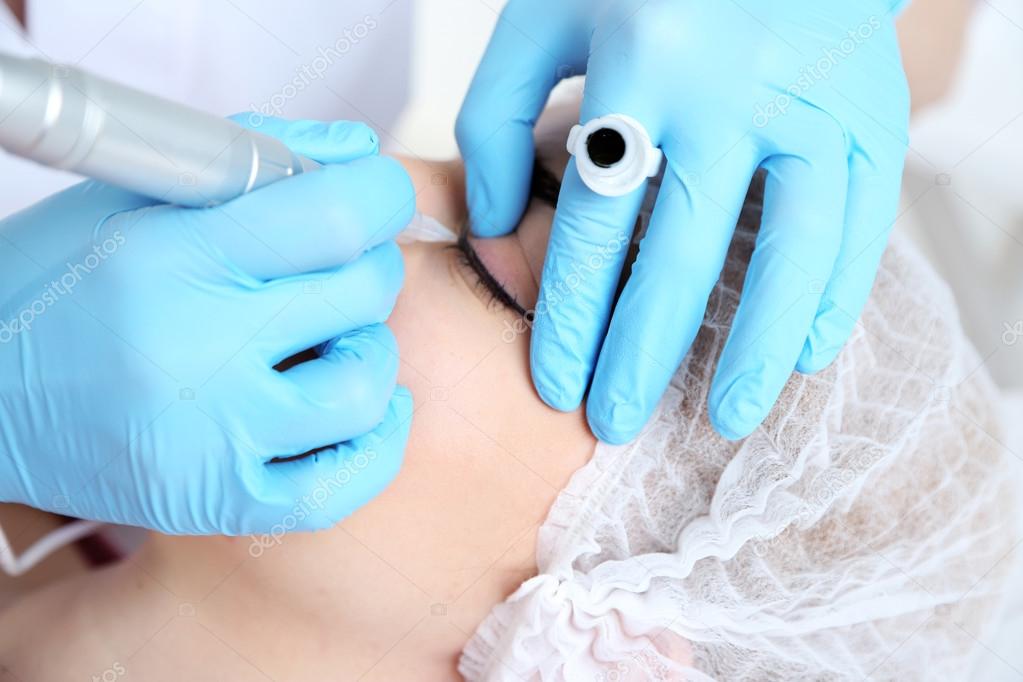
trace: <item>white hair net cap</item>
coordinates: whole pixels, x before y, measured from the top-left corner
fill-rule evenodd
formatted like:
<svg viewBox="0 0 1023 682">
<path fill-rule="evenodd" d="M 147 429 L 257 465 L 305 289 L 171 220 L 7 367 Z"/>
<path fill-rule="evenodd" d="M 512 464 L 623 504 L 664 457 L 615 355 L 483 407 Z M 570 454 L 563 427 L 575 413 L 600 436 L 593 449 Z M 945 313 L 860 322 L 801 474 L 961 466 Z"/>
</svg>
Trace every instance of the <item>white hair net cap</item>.
<svg viewBox="0 0 1023 682">
<path fill-rule="evenodd" d="M 538 574 L 492 611 L 463 651 L 459 670 L 467 679 L 528 681 L 877 679 L 963 679 L 987 623 L 992 622 L 1017 538 L 1012 455 L 1002 444 L 997 393 L 960 327 L 948 289 L 906 242 L 894 237 L 856 331 L 834 365 L 813 376 L 793 374 L 772 414 L 754 434 L 740 442 L 727 442 L 714 432 L 706 416 L 707 392 L 736 307 L 754 241 L 758 198 L 754 196 L 743 217 L 699 335 L 648 426 L 634 442 L 623 446 L 601 445 L 556 500 L 537 538 Z"/>
</svg>

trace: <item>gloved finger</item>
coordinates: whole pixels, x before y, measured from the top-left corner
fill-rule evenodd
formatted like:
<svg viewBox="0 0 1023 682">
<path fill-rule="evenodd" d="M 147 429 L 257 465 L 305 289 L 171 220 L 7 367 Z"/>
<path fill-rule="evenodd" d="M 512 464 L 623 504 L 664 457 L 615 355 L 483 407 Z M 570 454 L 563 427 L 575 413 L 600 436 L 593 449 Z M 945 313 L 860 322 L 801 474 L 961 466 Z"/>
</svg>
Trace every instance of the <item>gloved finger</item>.
<svg viewBox="0 0 1023 682">
<path fill-rule="evenodd" d="M 897 212 L 904 155 L 904 149 L 897 146 L 872 155 L 861 149 L 853 149 L 849 167 L 848 197 L 844 219 L 845 228 L 833 275 L 827 282 L 820 305 L 797 364 L 799 372 L 812 373 L 824 368 L 834 360 L 849 337 L 869 296 Z"/>
<path fill-rule="evenodd" d="M 274 365 L 297 353 L 364 326 L 384 322 L 391 314 L 403 281 L 404 267 L 401 251 L 394 242 L 387 242 L 374 248 L 351 263 L 335 270 L 269 283 L 264 297 L 270 310 L 280 310 L 260 333 L 258 340 L 270 365 Z"/>
<path fill-rule="evenodd" d="M 335 525 L 376 497 L 392 482 L 402 465 L 413 414 L 413 398 L 406 388 L 399 386 L 394 390 L 382 419 L 372 431 L 305 457 L 291 461 L 270 463 L 263 466 L 259 483 L 261 490 L 260 501 L 267 503 L 257 522 L 260 532 L 283 532 L 293 530 L 321 530 Z"/>
<path fill-rule="evenodd" d="M 706 149 L 701 153 L 669 146 L 665 150 L 670 159 L 640 251 L 614 313 L 600 356 L 587 403 L 587 415 L 592 432 L 607 443 L 623 443 L 633 438 L 643 427 L 685 356 L 701 325 L 708 299 L 718 280 L 745 195 L 759 158 L 752 143 L 746 138 L 720 158 Z"/>
<path fill-rule="evenodd" d="M 555 409 L 572 410 L 579 405 L 591 380 L 611 317 L 614 298 L 640 207 L 645 196 L 647 182 L 623 197 L 607 197 L 592 191 L 580 178 L 575 158 L 566 167 L 543 270 L 531 344 L 531 365 L 534 384 L 541 398 Z M 598 50 L 591 56 L 580 116 L 582 123 L 612 113 L 628 115 L 645 127 L 655 146 L 664 142 L 655 103 L 638 78 L 623 77 L 609 50 Z"/>
<path fill-rule="evenodd" d="M 293 121 L 250 113 L 236 114 L 230 118 L 244 127 L 279 139 L 296 153 L 321 163 L 343 163 L 366 156 L 379 154 L 379 137 L 367 124 L 351 121 L 340 121 L 326 122 L 307 120 Z"/>
<path fill-rule="evenodd" d="M 286 457 L 349 440 L 371 430 L 383 418 L 389 399 L 395 387 L 399 362 L 397 344 L 392 333 L 385 325 L 377 324 L 355 330 L 333 340 L 324 350 L 320 356 L 294 366 L 280 374 L 280 396 L 275 408 L 281 419 L 281 424 L 271 425 L 259 437 L 260 451 L 279 457 Z"/>
<path fill-rule="evenodd" d="M 526 3 L 509 3 L 502 13 L 466 96 L 456 123 L 456 137 L 465 165 L 470 227 L 477 236 L 488 237 L 506 234 L 516 226 L 527 205 L 534 158 L 533 127 L 554 85 L 561 79 L 582 69 L 585 57 L 585 45 L 559 21 L 554 11 L 542 22 L 516 16 Z"/>
<path fill-rule="evenodd" d="M 778 154 L 763 162 L 767 171 L 761 227 L 745 277 L 741 299 L 710 390 L 709 399 L 710 420 L 720 434 L 732 440 L 748 436 L 766 417 L 793 371 L 836 260 L 841 238 L 847 179 L 844 140 L 836 125 L 830 134 L 815 135 L 811 146 L 801 154 Z"/>
<path fill-rule="evenodd" d="M 624 197 L 605 197 L 592 192 L 581 180 L 574 160 L 570 160 L 564 176 L 541 277 L 540 290 L 535 312 L 530 354 L 532 377 L 539 395 L 549 406 L 566 411 L 577 408 L 588 386 L 609 321 L 614 297 L 637 217 L 646 189 L 646 184 Z"/>
<path fill-rule="evenodd" d="M 56 215 L 72 215 L 76 219 L 53 224 L 46 230 L 38 230 L 38 225 L 29 219 L 34 211 L 24 211 L 7 218 L 3 234 L 4 247 L 10 247 L 15 258 L 5 259 L 5 271 L 0 286 L 0 293 L 25 280 L 29 273 L 39 272 L 40 268 L 61 267 L 74 244 L 86 249 L 112 235 L 107 221 L 113 215 L 151 206 L 160 202 L 105 183 L 91 180 L 79 183 L 48 197 L 40 208 Z M 118 227 L 128 232 L 145 215 L 145 211 L 139 211 Z M 13 268 L 25 268 L 24 275 Z"/>
<path fill-rule="evenodd" d="M 395 237 L 411 221 L 415 208 L 415 194 L 411 180 L 398 162 L 386 157 L 368 156 L 343 164 L 331 165 L 268 185 L 220 206 L 196 212 L 203 235 L 220 251 L 230 264 L 259 281 L 330 269 L 350 262 L 371 248 Z"/>
</svg>

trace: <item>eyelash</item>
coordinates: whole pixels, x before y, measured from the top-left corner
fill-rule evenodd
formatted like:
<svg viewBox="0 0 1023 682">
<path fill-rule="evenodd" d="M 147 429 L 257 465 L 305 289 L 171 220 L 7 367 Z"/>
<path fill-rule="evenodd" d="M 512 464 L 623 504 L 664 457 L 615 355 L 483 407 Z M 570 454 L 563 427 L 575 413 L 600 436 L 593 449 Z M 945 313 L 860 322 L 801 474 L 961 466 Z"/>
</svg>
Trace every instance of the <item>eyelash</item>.
<svg viewBox="0 0 1023 682">
<path fill-rule="evenodd" d="M 467 238 L 468 228 L 464 227 L 457 242 L 450 247 L 457 251 L 460 266 L 471 272 L 475 279 L 474 287 L 484 295 L 487 305 L 497 305 L 507 310 L 515 312 L 532 324 L 534 317 L 534 311 L 524 309 L 493 276 L 475 253 Z M 560 181 L 536 159 L 534 164 L 531 187 L 531 197 L 553 208 L 556 207 L 561 185 Z"/>
<path fill-rule="evenodd" d="M 459 264 L 471 274 L 473 279 L 473 288 L 486 297 L 486 304 L 496 304 L 501 305 L 497 299 L 495 293 L 484 281 L 468 256 L 462 249 L 455 248 Z"/>
<path fill-rule="evenodd" d="M 487 305 L 496 305 L 503 309 L 512 311 L 528 319 L 531 318 L 531 313 L 525 309 L 507 293 L 488 271 L 481 271 L 485 266 L 475 257 L 470 255 L 471 246 L 464 235 L 453 247 L 456 251 L 460 265 L 469 271 L 475 279 L 474 287 L 485 296 Z"/>
</svg>

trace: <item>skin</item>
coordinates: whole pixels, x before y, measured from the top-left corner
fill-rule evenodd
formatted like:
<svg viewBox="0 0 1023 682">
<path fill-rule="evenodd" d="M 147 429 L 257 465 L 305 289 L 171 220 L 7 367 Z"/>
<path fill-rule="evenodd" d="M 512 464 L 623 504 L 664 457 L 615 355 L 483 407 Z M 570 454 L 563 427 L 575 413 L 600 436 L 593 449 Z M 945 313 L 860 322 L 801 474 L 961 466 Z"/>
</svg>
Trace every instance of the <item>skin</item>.
<svg viewBox="0 0 1023 682">
<path fill-rule="evenodd" d="M 939 101 L 950 87 L 962 55 L 965 37 L 965 30 L 974 6 L 973 0 L 915 0 L 906 9 L 897 24 L 904 65 L 912 95 L 912 111 L 916 113 Z"/>
<path fill-rule="evenodd" d="M 411 388 L 417 407 L 404 468 L 385 493 L 330 532 L 288 535 L 252 557 L 250 538 L 187 538 L 152 535 L 137 555 L 113 568 L 86 574 L 28 597 L 0 616 L 0 661 L 11 680 L 88 678 L 120 664 L 129 679 L 286 679 L 453 680 L 459 652 L 485 614 L 535 572 L 535 535 L 557 493 L 596 448 L 581 412 L 566 414 L 548 408 L 535 396 L 528 373 L 528 333 L 508 334 L 519 316 L 489 302 L 451 248 L 422 244 L 405 247 L 406 284 L 390 322 L 402 350 L 401 382 Z M 522 303 L 532 304 L 553 210 L 535 204 L 522 224 L 521 236 L 477 243 L 481 257 Z M 447 224 L 459 224 L 464 210 L 459 166 L 406 163 L 419 191 L 420 208 Z M 53 642 L 61 642 L 61 657 L 53 656 Z"/>
<path fill-rule="evenodd" d="M 73 547 L 64 547 L 25 575 L 14 578 L 0 572 L 0 609 L 6 608 L 21 595 L 61 579 L 67 578 L 86 570 L 86 563 Z M 24 506 L 22 505 L 0 505 L 0 527 L 12 546 L 15 553 L 20 555 L 37 539 L 60 527 L 60 520 L 54 515 Z"/>
</svg>

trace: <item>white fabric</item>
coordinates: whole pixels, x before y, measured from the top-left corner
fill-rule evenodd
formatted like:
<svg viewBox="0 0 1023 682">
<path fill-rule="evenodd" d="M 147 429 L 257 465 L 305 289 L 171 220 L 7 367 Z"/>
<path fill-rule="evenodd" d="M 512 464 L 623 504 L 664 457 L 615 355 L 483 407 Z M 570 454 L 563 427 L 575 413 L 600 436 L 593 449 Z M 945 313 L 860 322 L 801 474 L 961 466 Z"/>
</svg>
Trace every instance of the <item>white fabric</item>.
<svg viewBox="0 0 1023 682">
<path fill-rule="evenodd" d="M 1008 578 L 1009 593 L 1001 606 L 1002 613 L 991 635 L 984 643 L 991 655 L 979 657 L 976 668 L 969 674 L 968 679 L 989 682 L 1018 682 L 1023 676 L 1023 650 L 1019 645 L 1023 640 L 1023 551 L 1018 547 L 1007 559 L 1012 562 L 1013 572 Z M 1018 461 L 1023 462 L 1023 390 L 1015 389 L 1006 392 L 1003 398 L 1003 414 L 1007 430 L 1005 444 Z M 1013 484 L 1017 490 L 1023 489 L 1023 467 L 1017 466 L 1017 475 Z M 1023 527 L 1023 507 L 1018 507 L 1018 527 Z"/>
<path fill-rule="evenodd" d="M 28 32 L 24 33 L 0 0 L 0 50 L 75 64 L 103 76 L 221 115 L 258 109 L 288 118 L 364 120 L 376 129 L 384 145 L 408 96 L 412 0 L 364 0 L 358 3 L 321 0 L 286 3 L 266 0 L 106 0 L 97 3 L 74 0 L 27 0 Z M 80 179 L 0 154 L 0 219 Z"/>
<path fill-rule="evenodd" d="M 1001 613 L 996 622 L 989 637 L 983 643 L 989 654 L 978 657 L 975 666 L 965 678 L 987 682 L 1018 682 L 1023 676 L 1023 648 L 1019 647 L 1023 639 L 1023 547 L 1018 546 L 1005 560 L 1010 563 L 1012 573 L 1006 578 L 1007 592 L 1001 606 Z M 1001 410 L 1005 427 L 1005 443 L 1007 451 L 1016 458 L 1015 475 L 1012 485 L 1016 490 L 1023 490 L 1023 406 L 1023 389 L 1009 389 L 1004 392 L 1001 399 Z M 1017 528 L 1023 528 L 1023 505 L 1017 505 Z"/>
<path fill-rule="evenodd" d="M 538 574 L 491 612 L 464 650 L 459 670 L 469 681 L 641 680 L 964 679 L 999 601 L 1011 562 L 1005 560 L 1018 537 L 1012 455 L 1002 445 L 997 392 L 960 329 L 949 291 L 907 243 L 896 237 L 885 256 L 872 296 L 848 346 L 833 365 L 816 376 L 794 375 L 764 426 L 740 443 L 728 443 L 714 433 L 704 413 L 711 376 L 730 324 L 755 238 L 749 206 L 691 355 L 675 377 L 650 424 L 633 444 L 600 447 L 557 499 L 538 535 Z"/>
</svg>

